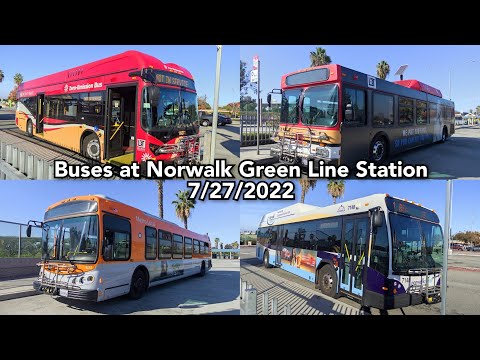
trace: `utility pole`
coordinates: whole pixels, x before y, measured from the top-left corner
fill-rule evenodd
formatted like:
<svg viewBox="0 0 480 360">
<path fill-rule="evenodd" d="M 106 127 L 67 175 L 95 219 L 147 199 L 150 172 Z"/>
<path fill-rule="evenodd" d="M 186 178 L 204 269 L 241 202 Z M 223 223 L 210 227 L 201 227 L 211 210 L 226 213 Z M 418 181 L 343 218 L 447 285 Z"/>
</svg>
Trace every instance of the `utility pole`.
<svg viewBox="0 0 480 360">
<path fill-rule="evenodd" d="M 451 220 L 452 202 L 453 184 L 452 180 L 447 180 L 446 195 L 445 219 L 444 230 L 444 236 L 443 247 L 444 251 L 443 256 L 443 262 L 441 284 L 441 314 L 444 315 L 446 314 L 446 306 L 447 284 L 448 255 L 450 248 L 450 238 Z"/>
<path fill-rule="evenodd" d="M 214 94 L 213 114 L 212 125 L 212 130 L 210 152 L 210 164 L 214 164 L 216 147 L 216 138 L 218 118 L 218 106 L 219 98 L 220 76 L 221 65 L 222 51 L 222 45 L 217 45 L 216 74 Z"/>
<path fill-rule="evenodd" d="M 261 108 L 260 87 L 260 60 L 258 60 L 258 72 L 257 93 L 257 155 L 260 155 L 260 148 L 259 150 L 260 142 L 260 132 L 261 112 Z"/>
</svg>

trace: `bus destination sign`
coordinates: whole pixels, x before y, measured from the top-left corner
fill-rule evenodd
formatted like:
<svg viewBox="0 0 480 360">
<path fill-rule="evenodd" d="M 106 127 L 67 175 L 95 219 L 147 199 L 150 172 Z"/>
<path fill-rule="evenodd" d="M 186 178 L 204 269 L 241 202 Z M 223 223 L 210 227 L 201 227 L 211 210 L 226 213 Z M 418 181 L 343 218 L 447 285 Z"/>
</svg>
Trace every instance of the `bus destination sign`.
<svg viewBox="0 0 480 360">
<path fill-rule="evenodd" d="M 156 83 L 187 88 L 192 90 L 196 90 L 195 89 L 194 81 L 183 76 L 169 72 L 159 71 L 155 71 L 156 79 Z"/>
<path fill-rule="evenodd" d="M 437 214 L 430 210 L 424 208 L 417 205 L 413 204 L 397 199 L 387 197 L 386 202 L 387 208 L 391 211 L 419 218 L 438 223 L 439 221 Z"/>
</svg>

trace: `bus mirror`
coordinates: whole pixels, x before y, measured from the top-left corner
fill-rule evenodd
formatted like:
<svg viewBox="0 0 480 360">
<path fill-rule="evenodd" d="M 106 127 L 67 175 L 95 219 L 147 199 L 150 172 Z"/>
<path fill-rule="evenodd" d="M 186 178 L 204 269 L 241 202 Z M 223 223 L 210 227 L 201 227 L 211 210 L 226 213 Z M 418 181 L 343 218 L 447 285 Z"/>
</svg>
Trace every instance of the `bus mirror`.
<svg viewBox="0 0 480 360">
<path fill-rule="evenodd" d="M 353 111 L 351 103 L 346 105 L 345 114 L 345 121 L 353 121 Z"/>
<path fill-rule="evenodd" d="M 26 233 L 27 237 L 31 237 L 31 232 L 32 226 L 30 225 L 28 225 L 26 231 Z"/>
<path fill-rule="evenodd" d="M 382 214 L 378 211 L 375 211 L 372 215 L 372 224 L 374 228 L 378 228 L 382 226 L 383 226 L 383 218 Z"/>
<path fill-rule="evenodd" d="M 267 96 L 267 103 L 269 108 L 271 108 L 271 94 L 270 92 Z"/>
</svg>

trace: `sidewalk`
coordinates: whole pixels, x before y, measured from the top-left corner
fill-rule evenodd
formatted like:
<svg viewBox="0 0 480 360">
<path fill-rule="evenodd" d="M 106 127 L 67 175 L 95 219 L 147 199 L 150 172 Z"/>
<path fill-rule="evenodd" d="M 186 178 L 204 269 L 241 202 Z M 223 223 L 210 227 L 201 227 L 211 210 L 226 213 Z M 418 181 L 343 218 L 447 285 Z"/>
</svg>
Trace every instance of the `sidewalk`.
<svg viewBox="0 0 480 360">
<path fill-rule="evenodd" d="M 31 277 L 25 278 L 12 280 L 0 281 L 0 301 L 2 301 L 24 297 L 40 294 L 34 290 L 32 283 L 38 277 Z"/>
<path fill-rule="evenodd" d="M 264 145 L 260 145 L 259 148 L 260 150 L 258 155 L 257 152 L 257 146 L 248 146 L 240 148 L 240 161 L 247 160 L 252 160 L 258 165 L 269 165 L 274 164 L 278 162 L 278 158 L 270 156 L 270 148 L 273 144 L 268 144 Z"/>
</svg>

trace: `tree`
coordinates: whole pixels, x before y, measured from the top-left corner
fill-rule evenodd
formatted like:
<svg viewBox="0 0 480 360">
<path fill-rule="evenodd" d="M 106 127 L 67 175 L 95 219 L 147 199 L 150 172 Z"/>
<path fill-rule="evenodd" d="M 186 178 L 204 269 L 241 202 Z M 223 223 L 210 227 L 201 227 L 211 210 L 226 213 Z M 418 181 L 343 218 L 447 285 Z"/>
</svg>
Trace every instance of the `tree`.
<svg viewBox="0 0 480 360">
<path fill-rule="evenodd" d="M 164 180 L 156 180 L 158 189 L 158 204 L 159 216 L 162 220 L 164 218 L 163 199 L 163 190 Z"/>
<path fill-rule="evenodd" d="M 238 241 L 235 241 L 231 244 L 233 249 L 238 249 L 239 246 Z"/>
<path fill-rule="evenodd" d="M 344 195 L 345 189 L 345 184 L 344 180 L 330 180 L 327 185 L 327 190 L 330 195 L 333 199 L 333 204 L 337 204 L 336 203 L 337 198 L 341 197 Z"/>
<path fill-rule="evenodd" d="M 198 97 L 198 109 L 201 110 L 209 110 L 211 109 L 211 105 L 207 103 L 207 95 L 203 95 Z"/>
<path fill-rule="evenodd" d="M 304 203 L 305 197 L 308 191 L 311 189 L 313 190 L 315 187 L 317 180 L 311 180 L 302 178 L 301 180 L 300 178 L 301 192 L 301 203 Z"/>
<path fill-rule="evenodd" d="M 214 239 L 215 244 L 215 248 L 218 248 L 216 249 L 220 248 L 218 247 L 220 240 L 218 237 Z"/>
<path fill-rule="evenodd" d="M 480 115 L 480 105 L 476 107 L 477 116 L 478 115 Z"/>
<path fill-rule="evenodd" d="M 468 231 L 464 232 L 460 232 L 453 235 L 452 239 L 456 241 L 460 241 L 469 244 L 480 245 L 480 232 L 476 231 Z"/>
<path fill-rule="evenodd" d="M 330 64 L 332 60 L 331 59 L 326 53 L 326 50 L 320 47 L 317 47 L 315 51 L 310 52 L 310 56 L 311 66 L 312 67 Z"/>
<path fill-rule="evenodd" d="M 171 202 L 175 205 L 175 211 L 178 218 L 183 221 L 185 229 L 188 229 L 188 219 L 191 215 L 191 210 L 195 208 L 196 203 L 195 199 L 190 199 L 190 191 L 186 190 L 184 191 L 180 190 L 176 193 L 177 199 Z"/>
<path fill-rule="evenodd" d="M 241 94 L 245 94 L 248 89 L 249 83 L 250 82 L 249 79 L 248 73 L 246 69 L 247 65 L 245 61 L 240 60 L 240 92 Z"/>
<path fill-rule="evenodd" d="M 16 84 L 9 94 L 7 99 L 10 103 L 12 102 L 16 102 L 17 100 L 17 94 L 18 88 Z"/>
<path fill-rule="evenodd" d="M 377 77 L 384 80 L 387 78 L 390 72 L 390 66 L 384 59 L 377 64 L 376 72 L 377 70 Z"/>
<path fill-rule="evenodd" d="M 240 107 L 242 111 L 254 111 L 256 112 L 257 105 L 257 101 L 250 96 L 244 96 L 241 98 Z"/>
<path fill-rule="evenodd" d="M 473 113 L 473 109 L 470 109 L 469 112 L 471 115 Z"/>
<path fill-rule="evenodd" d="M 14 82 L 17 86 L 18 87 L 23 81 L 23 77 L 20 73 L 16 73 L 14 77 Z"/>
<path fill-rule="evenodd" d="M 3 70 L 0 69 L 0 83 L 3 82 L 4 77 L 4 73 Z"/>
</svg>

